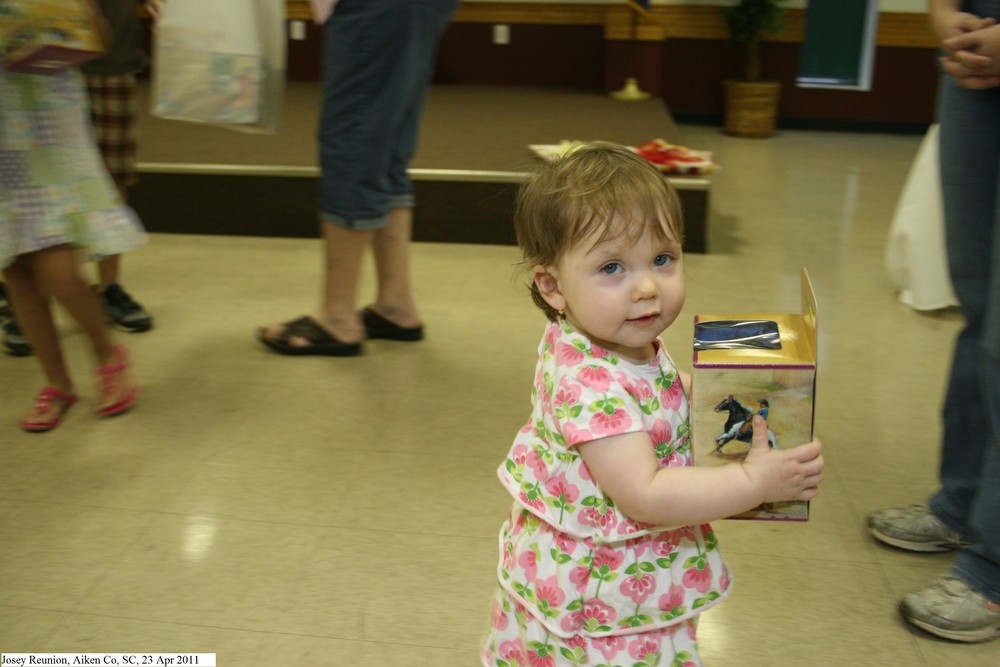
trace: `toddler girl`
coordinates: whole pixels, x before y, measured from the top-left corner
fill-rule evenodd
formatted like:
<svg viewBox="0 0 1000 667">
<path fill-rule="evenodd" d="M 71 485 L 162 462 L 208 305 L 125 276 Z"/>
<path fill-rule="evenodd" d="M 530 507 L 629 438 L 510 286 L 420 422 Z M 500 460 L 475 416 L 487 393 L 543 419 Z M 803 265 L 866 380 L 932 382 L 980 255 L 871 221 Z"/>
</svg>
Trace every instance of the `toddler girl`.
<svg viewBox="0 0 1000 667">
<path fill-rule="evenodd" d="M 754 444 L 744 463 L 715 467 L 691 467 L 687 376 L 676 368 L 657 336 L 677 319 L 685 298 L 680 204 L 675 192 L 656 168 L 625 148 L 595 143 L 542 168 L 520 191 L 515 219 L 518 241 L 531 276 L 532 298 L 550 319 L 539 347 L 531 418 L 518 434 L 497 474 L 515 501 L 500 534 L 499 588 L 495 596 L 491 631 L 482 652 L 484 665 L 702 665 L 694 638 L 698 615 L 726 598 L 733 580 L 708 522 L 747 510 L 765 502 L 815 498 L 824 465 L 818 440 L 788 450 L 769 449 L 763 417 L 754 417 Z"/>
</svg>

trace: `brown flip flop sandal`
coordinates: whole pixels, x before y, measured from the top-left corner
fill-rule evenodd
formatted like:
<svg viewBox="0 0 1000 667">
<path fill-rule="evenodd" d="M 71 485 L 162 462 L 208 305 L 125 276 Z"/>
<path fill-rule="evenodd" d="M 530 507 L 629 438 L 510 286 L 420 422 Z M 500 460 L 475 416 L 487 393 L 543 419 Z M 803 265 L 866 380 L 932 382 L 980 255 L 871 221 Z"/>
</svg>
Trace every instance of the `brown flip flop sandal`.
<svg viewBox="0 0 1000 667">
<path fill-rule="evenodd" d="M 266 337 L 263 329 L 258 331 L 258 339 L 266 346 L 282 354 L 300 356 L 312 355 L 337 356 L 355 356 L 360 354 L 362 350 L 362 343 L 346 343 L 337 339 L 320 326 L 314 319 L 307 315 L 295 320 L 283 323 L 284 330 L 275 338 Z M 290 342 L 293 337 L 301 338 L 307 341 L 308 345 L 295 345 Z"/>
<path fill-rule="evenodd" d="M 364 308 L 361 312 L 362 319 L 368 339 L 383 339 L 399 341 L 420 341 L 424 336 L 424 326 L 408 327 L 402 327 L 385 318 L 370 308 Z"/>
</svg>

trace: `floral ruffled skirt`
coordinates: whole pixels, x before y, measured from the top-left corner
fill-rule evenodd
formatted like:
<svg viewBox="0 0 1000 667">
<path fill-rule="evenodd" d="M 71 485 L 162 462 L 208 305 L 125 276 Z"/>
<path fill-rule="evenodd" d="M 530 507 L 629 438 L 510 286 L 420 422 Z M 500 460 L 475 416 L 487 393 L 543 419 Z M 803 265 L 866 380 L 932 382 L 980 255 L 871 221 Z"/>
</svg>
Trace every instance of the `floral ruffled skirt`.
<svg viewBox="0 0 1000 667">
<path fill-rule="evenodd" d="M 529 666 L 534 667 L 562 667 L 586 665 L 605 667 L 640 667 L 667 666 L 702 667 L 696 640 L 697 616 L 668 627 L 650 631 L 593 638 L 578 636 L 566 639 L 553 634 L 524 607 L 498 587 L 493 602 L 491 630 L 482 650 L 483 664 L 489 667 Z"/>
</svg>

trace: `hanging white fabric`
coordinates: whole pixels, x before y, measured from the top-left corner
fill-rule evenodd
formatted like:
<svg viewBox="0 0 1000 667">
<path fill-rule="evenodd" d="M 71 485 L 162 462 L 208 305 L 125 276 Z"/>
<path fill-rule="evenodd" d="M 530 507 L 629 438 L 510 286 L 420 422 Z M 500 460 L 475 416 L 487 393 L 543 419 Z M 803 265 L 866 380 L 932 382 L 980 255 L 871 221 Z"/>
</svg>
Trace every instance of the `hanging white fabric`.
<svg viewBox="0 0 1000 667">
<path fill-rule="evenodd" d="M 947 265 L 938 155 L 938 125 L 934 124 L 929 129 L 918 151 L 899 200 L 890 230 L 885 259 L 890 276 L 902 302 L 918 310 L 933 310 L 959 305 L 951 284 Z"/>
</svg>

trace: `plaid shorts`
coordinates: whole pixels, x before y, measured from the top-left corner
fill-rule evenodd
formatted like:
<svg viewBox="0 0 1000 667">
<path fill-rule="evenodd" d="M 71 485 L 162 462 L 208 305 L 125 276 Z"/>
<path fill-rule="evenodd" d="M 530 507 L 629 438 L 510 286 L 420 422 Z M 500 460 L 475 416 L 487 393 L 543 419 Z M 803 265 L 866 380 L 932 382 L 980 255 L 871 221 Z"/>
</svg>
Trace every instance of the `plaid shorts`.
<svg viewBox="0 0 1000 667">
<path fill-rule="evenodd" d="M 96 140 L 108 172 L 120 189 L 137 182 L 135 163 L 137 142 L 136 137 L 136 107 L 135 76 L 131 74 L 121 75 L 88 75 L 86 81 L 89 95 L 91 116 Z"/>
</svg>

